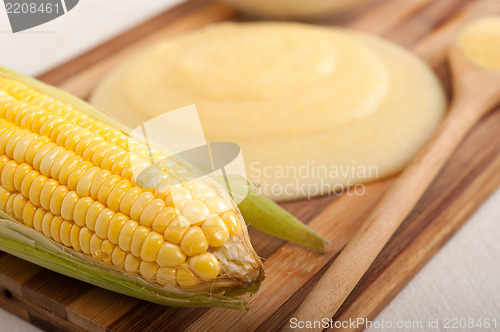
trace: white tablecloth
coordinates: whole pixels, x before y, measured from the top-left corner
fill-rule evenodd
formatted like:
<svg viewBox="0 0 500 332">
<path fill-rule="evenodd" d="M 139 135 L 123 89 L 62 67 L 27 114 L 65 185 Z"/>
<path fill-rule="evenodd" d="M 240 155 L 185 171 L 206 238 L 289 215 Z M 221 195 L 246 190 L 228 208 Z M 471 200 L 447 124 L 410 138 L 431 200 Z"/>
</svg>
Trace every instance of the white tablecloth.
<svg viewBox="0 0 500 332">
<path fill-rule="evenodd" d="M 451 329 L 457 331 L 489 331 L 500 330 L 500 240 L 500 189 L 486 202 L 450 242 L 441 250 L 377 317 L 369 331 L 444 331 L 446 320 L 450 320 L 450 329 L 457 318 L 457 327 L 464 323 L 460 319 L 474 319 L 475 327 Z M 169 7 L 183 0 L 151 0 L 145 1 L 123 0 L 86 0 L 80 2 L 73 10 L 51 22 L 24 32 L 11 34 L 5 9 L 0 4 L 0 64 L 30 75 L 39 74 L 89 49 Z M 36 328 L 0 309 L 0 331 L 39 331 Z M 493 319 L 497 319 L 497 328 L 484 329 L 484 324 L 489 319 L 493 325 Z M 479 319 L 482 319 L 483 327 L 478 328 Z M 402 329 L 399 325 L 412 327 Z M 438 318 L 438 329 L 434 327 Z"/>
</svg>

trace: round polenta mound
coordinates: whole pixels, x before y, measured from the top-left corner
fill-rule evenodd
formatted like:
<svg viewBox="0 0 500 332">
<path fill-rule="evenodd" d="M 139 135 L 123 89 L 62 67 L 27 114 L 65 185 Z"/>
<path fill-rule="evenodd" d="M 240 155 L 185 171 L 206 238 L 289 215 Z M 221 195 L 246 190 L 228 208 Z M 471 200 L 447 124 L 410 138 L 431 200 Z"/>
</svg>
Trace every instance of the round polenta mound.
<svg viewBox="0 0 500 332">
<path fill-rule="evenodd" d="M 344 29 L 332 29 L 294 23 L 221 23 L 165 41 L 124 62 L 110 73 L 98 86 L 91 99 L 92 103 L 132 128 L 167 111 L 193 104 L 197 107 L 206 138 L 210 141 L 231 141 L 241 147 L 248 177 L 259 184 L 260 193 L 278 200 L 293 199 L 321 195 L 391 175 L 401 170 L 435 130 L 444 113 L 445 99 L 441 86 L 433 73 L 424 63 L 402 48 L 382 39 Z"/>
</svg>

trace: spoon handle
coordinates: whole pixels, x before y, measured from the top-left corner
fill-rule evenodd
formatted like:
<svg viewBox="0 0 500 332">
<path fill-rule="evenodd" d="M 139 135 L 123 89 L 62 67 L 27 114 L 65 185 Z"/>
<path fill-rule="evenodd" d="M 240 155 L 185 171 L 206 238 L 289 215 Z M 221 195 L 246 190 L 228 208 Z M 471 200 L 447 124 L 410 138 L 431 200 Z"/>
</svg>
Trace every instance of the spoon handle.
<svg viewBox="0 0 500 332">
<path fill-rule="evenodd" d="M 472 127 L 479 119 L 482 112 L 474 112 L 471 107 L 479 108 L 485 105 L 457 102 L 451 108 L 449 114 L 432 137 L 420 151 L 410 164 L 387 191 L 380 202 L 323 276 L 296 311 L 293 317 L 303 321 L 320 321 L 325 318 L 331 319 L 337 311 L 404 220 L 408 215 L 442 168 L 453 152 Z"/>
</svg>

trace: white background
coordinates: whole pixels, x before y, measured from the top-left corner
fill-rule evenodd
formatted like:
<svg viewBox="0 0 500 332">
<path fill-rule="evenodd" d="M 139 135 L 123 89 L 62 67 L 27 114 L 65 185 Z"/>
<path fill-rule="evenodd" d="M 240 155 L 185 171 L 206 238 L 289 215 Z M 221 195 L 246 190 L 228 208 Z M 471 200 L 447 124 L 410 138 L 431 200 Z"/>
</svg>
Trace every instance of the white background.
<svg viewBox="0 0 500 332">
<path fill-rule="evenodd" d="M 497 330 L 500 330 L 500 189 L 486 202 L 450 242 L 439 252 L 386 308 L 376 320 L 391 321 L 394 325 L 399 321 L 413 322 L 422 321 L 425 327 L 429 319 L 462 318 L 497 318 Z M 123 0 L 82 0 L 74 9 L 67 14 L 41 26 L 28 31 L 12 34 L 4 8 L 0 6 L 0 64 L 30 75 L 37 75 L 87 50 L 174 5 L 183 0 L 151 0 L 145 1 Z M 0 331 L 39 331 L 32 326 L 0 309 Z M 389 329 L 370 329 L 370 331 L 384 331 Z M 416 329 L 396 329 L 410 332 Z M 481 329 L 475 328 L 469 331 L 477 331 Z"/>
</svg>

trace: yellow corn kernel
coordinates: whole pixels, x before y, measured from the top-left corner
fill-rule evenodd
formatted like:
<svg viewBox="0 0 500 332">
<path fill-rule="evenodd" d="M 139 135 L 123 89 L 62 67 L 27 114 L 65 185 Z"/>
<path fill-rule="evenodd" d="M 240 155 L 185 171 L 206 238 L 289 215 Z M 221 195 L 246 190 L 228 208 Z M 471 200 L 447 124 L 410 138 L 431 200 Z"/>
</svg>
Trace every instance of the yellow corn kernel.
<svg viewBox="0 0 500 332">
<path fill-rule="evenodd" d="M 213 189 L 209 188 L 198 188 L 191 191 L 193 200 L 198 200 L 204 202 L 208 199 L 211 198 L 217 197 L 217 193 Z"/>
<path fill-rule="evenodd" d="M 60 210 L 61 210 L 60 214 L 63 219 L 68 220 L 74 220 L 74 215 L 76 204 L 80 198 L 76 192 L 74 191 L 69 191 L 64 197 L 62 201 Z"/>
<path fill-rule="evenodd" d="M 158 185 L 158 184 L 163 182 L 167 179 L 168 179 L 167 175 L 160 170 L 158 170 L 158 171 L 150 175 L 144 182 L 141 186 L 143 189 L 153 191 L 153 193 L 155 189 Z"/>
<path fill-rule="evenodd" d="M 5 210 L 8 214 L 12 214 L 13 212 L 13 206 L 14 200 L 16 196 L 16 194 L 14 193 L 10 195 L 9 195 L 8 199 L 6 203 L 6 210 Z"/>
<path fill-rule="evenodd" d="M 86 225 L 86 215 L 89 208 L 94 202 L 93 198 L 87 197 L 81 197 L 76 203 L 73 213 L 73 219 L 78 226 L 83 227 Z"/>
<path fill-rule="evenodd" d="M 106 155 L 108 153 L 114 150 L 118 150 L 118 147 L 110 143 L 106 143 L 104 144 L 99 146 L 91 156 L 91 161 L 96 165 L 101 165 L 102 161 Z"/>
<path fill-rule="evenodd" d="M 154 232 L 150 232 L 147 236 L 142 247 L 141 256 L 142 260 L 148 262 L 153 262 L 157 260 L 158 253 L 164 242 L 164 238 L 161 234 Z"/>
<path fill-rule="evenodd" d="M 202 222 L 207 218 L 209 214 L 209 210 L 205 204 L 201 201 L 197 200 L 192 200 L 186 205 L 182 211 L 182 215 L 193 225 L 198 225 Z"/>
<path fill-rule="evenodd" d="M 98 259 L 102 259 L 103 254 L 101 248 L 103 240 L 97 236 L 98 235 L 94 233 L 91 238 L 90 243 L 90 248 L 91 254 L 94 258 Z"/>
<path fill-rule="evenodd" d="M 11 192 L 15 192 L 16 190 L 15 186 L 14 185 L 14 173 L 16 170 L 18 165 L 15 161 L 11 160 L 10 161 L 6 163 L 2 170 L 1 176 L 1 180 L 2 186 L 6 188 L 7 190 Z"/>
<path fill-rule="evenodd" d="M 107 206 L 113 210 L 117 212 L 120 211 L 120 205 L 121 201 L 128 190 L 132 189 L 132 185 L 129 180 L 124 180 L 122 179 L 113 187 L 107 199 Z"/>
<path fill-rule="evenodd" d="M 168 242 L 164 242 L 159 250 L 158 255 L 156 260 L 159 265 L 163 267 L 176 267 L 182 264 L 186 261 L 186 256 L 181 250 L 179 246 Z"/>
<path fill-rule="evenodd" d="M 77 192 L 79 196 L 83 197 L 91 195 L 90 194 L 90 188 L 96 176 L 100 171 L 100 168 L 96 167 L 91 167 L 84 173 L 78 182 L 76 188 L 76 192 Z"/>
<path fill-rule="evenodd" d="M 46 154 L 56 147 L 56 143 L 49 142 L 41 147 L 38 151 L 35 152 L 32 163 L 31 163 L 34 169 L 40 170 L 40 166 L 42 161 Z"/>
<path fill-rule="evenodd" d="M 42 125 L 43 124 L 49 121 L 50 121 L 51 115 L 50 115 L 45 112 L 41 112 L 33 118 L 30 129 L 34 132 L 39 132 Z"/>
<path fill-rule="evenodd" d="M 187 231 L 182 240 L 180 246 L 183 252 L 188 256 L 200 255 L 208 249 L 208 242 L 200 227 L 194 226 Z"/>
<path fill-rule="evenodd" d="M 54 163 L 54 162 L 65 150 L 64 148 L 59 146 L 54 148 L 47 153 L 45 155 L 41 161 L 40 166 L 40 172 L 44 175 L 50 177 L 51 175 L 51 169 Z"/>
<path fill-rule="evenodd" d="M 100 164 L 101 168 L 107 170 L 111 170 L 115 161 L 120 157 L 123 155 L 128 154 L 123 150 L 118 148 L 112 150 L 108 152 L 102 160 Z"/>
<path fill-rule="evenodd" d="M 18 101 L 15 101 L 11 103 L 5 108 L 4 109 L 4 113 L 3 117 L 5 117 L 7 121 L 8 121 L 12 122 L 15 116 L 15 112 L 17 112 L 23 104 Z"/>
<path fill-rule="evenodd" d="M 60 185 L 54 190 L 54 191 L 51 198 L 50 199 L 50 205 L 49 203 L 50 211 L 55 215 L 60 215 L 61 213 L 62 202 L 63 202 L 65 196 L 69 191 L 68 187 Z"/>
<path fill-rule="evenodd" d="M 146 160 L 141 158 L 137 158 L 130 164 L 131 168 L 125 167 L 123 171 L 126 173 L 124 175 L 122 174 L 123 177 L 129 179 L 136 186 L 141 187 L 141 185 L 137 183 L 137 177 L 138 177 L 150 167 L 151 167 L 151 164 Z"/>
<path fill-rule="evenodd" d="M 5 155 L 6 153 L 6 146 L 10 138 L 13 134 L 19 130 L 19 128 L 17 127 L 13 127 L 4 131 L 0 136 L 0 155 Z"/>
<path fill-rule="evenodd" d="M 201 279 L 205 281 L 210 281 L 214 279 L 219 275 L 220 271 L 220 264 L 217 258 L 210 252 L 206 252 L 201 255 L 190 257 L 188 263 L 192 271 Z"/>
<path fill-rule="evenodd" d="M 41 175 L 38 175 L 33 181 L 31 186 L 29 190 L 29 197 L 30 202 L 36 206 L 40 206 L 40 202 L 41 194 L 42 190 L 45 185 L 45 183 L 50 179 L 45 176 Z"/>
<path fill-rule="evenodd" d="M 215 214 L 219 215 L 220 214 L 230 210 L 229 206 L 225 200 L 219 197 L 210 197 L 204 202 L 205 204 L 208 208 L 211 214 Z"/>
<path fill-rule="evenodd" d="M 114 174 L 114 175 L 109 176 L 102 184 L 99 188 L 99 193 L 98 191 L 97 196 L 98 200 L 104 204 L 108 203 L 108 198 L 110 193 L 113 188 L 122 178 L 118 175 Z"/>
<path fill-rule="evenodd" d="M 83 162 L 83 158 L 79 155 L 75 155 L 67 160 L 68 161 L 63 164 L 59 173 L 59 177 L 58 178 L 61 184 L 66 185 L 68 181 L 69 177 L 72 172 L 79 164 Z"/>
<path fill-rule="evenodd" d="M 16 194 L 13 200 L 12 213 L 15 219 L 22 221 L 23 217 L 23 211 L 24 207 L 27 202 L 25 198 L 21 195 L 20 194 Z"/>
<path fill-rule="evenodd" d="M 229 231 L 226 225 L 222 219 L 218 215 L 214 215 L 206 219 L 201 226 L 202 230 L 205 235 L 209 245 L 213 247 L 219 247 L 223 245 L 228 241 L 229 237 Z"/>
<path fill-rule="evenodd" d="M 155 217 L 153 221 L 152 226 L 153 230 L 159 233 L 164 233 L 167 227 L 173 219 L 174 220 L 178 215 L 177 210 L 174 209 L 170 207 L 166 207 L 161 210 Z"/>
<path fill-rule="evenodd" d="M 106 144 L 106 142 L 101 138 L 99 138 L 90 143 L 85 149 L 81 155 L 82 155 L 85 160 L 92 160 L 92 157 L 99 147 L 100 147 Z"/>
<path fill-rule="evenodd" d="M 61 228 L 63 220 L 63 219 L 58 216 L 54 216 L 50 224 L 50 230 L 51 236 L 56 242 L 61 243 L 61 238 L 60 236 L 61 232 Z"/>
<path fill-rule="evenodd" d="M 154 195 L 152 193 L 148 192 L 142 192 L 133 203 L 130 210 L 130 217 L 135 220 L 139 220 L 141 219 L 141 215 L 143 212 L 146 206 L 154 199 Z"/>
<path fill-rule="evenodd" d="M 50 114 L 49 114 L 47 119 L 43 122 L 38 131 L 41 135 L 45 136 L 50 137 L 50 135 L 55 126 L 56 126 L 62 122 L 64 120 L 57 116 Z"/>
<path fill-rule="evenodd" d="M 125 195 L 122 198 L 120 205 L 120 211 L 126 215 L 130 215 L 130 210 L 132 205 L 137 198 L 141 195 L 142 191 L 140 188 L 136 187 L 132 187 L 131 189 L 127 191 Z"/>
<path fill-rule="evenodd" d="M 191 181 L 195 178 L 192 173 L 188 172 L 189 173 L 181 173 L 176 175 L 176 179 L 182 183 L 184 183 L 190 181 Z"/>
<path fill-rule="evenodd" d="M 93 163 L 86 161 L 88 162 L 83 162 L 77 165 L 71 172 L 69 176 L 67 181 L 67 185 L 69 189 L 75 191 L 78 183 L 85 172 L 92 167 L 93 167 Z"/>
<path fill-rule="evenodd" d="M 6 209 L 7 203 L 11 195 L 11 193 L 4 188 L 2 187 L 0 187 L 0 209 L 3 211 L 7 211 Z"/>
<path fill-rule="evenodd" d="M 72 247 L 71 236 L 72 223 L 68 221 L 63 221 L 60 226 L 60 235 L 61 243 L 66 246 L 68 247 Z"/>
<path fill-rule="evenodd" d="M 138 274 L 139 272 L 140 261 L 135 257 L 131 254 L 128 254 L 126 257 L 125 261 L 125 265 L 124 265 L 126 272 L 134 274 Z"/>
<path fill-rule="evenodd" d="M 242 231 L 239 217 L 232 211 L 227 211 L 229 212 L 226 212 L 221 215 L 221 219 L 223 220 L 227 227 L 231 235 L 240 236 L 242 235 Z"/>
<path fill-rule="evenodd" d="M 65 147 L 69 150 L 74 151 L 76 148 L 77 143 L 87 134 L 82 130 L 76 130 L 69 135 L 64 144 Z"/>
<path fill-rule="evenodd" d="M 75 153 L 78 155 L 83 155 L 83 153 L 92 142 L 95 142 L 101 140 L 100 136 L 95 134 L 87 134 L 79 140 L 74 149 Z"/>
<path fill-rule="evenodd" d="M 27 104 L 25 104 L 24 107 L 20 108 L 16 113 L 14 118 L 14 122 L 16 123 L 20 123 L 20 122 L 25 115 L 28 114 L 33 113 L 33 109 L 34 109 L 31 105 Z M 26 129 L 25 127 L 24 129 Z"/>
<path fill-rule="evenodd" d="M 115 131 L 107 140 L 108 142 L 119 145 L 117 144 L 122 140 L 126 140 L 127 138 L 127 136 L 123 134 L 123 133 L 119 131 Z"/>
<path fill-rule="evenodd" d="M 120 233 L 119 238 L 119 247 L 126 252 L 130 252 L 131 248 L 132 240 L 136 230 L 139 226 L 140 225 L 136 222 L 132 220 L 128 220 L 123 227 Z"/>
<path fill-rule="evenodd" d="M 23 222 L 26 226 L 31 227 L 33 228 L 34 222 L 34 218 L 36 210 L 36 207 L 30 203 L 29 202 L 25 204 L 22 214 L 23 216 Z M 1 192 L 0 190 L 0 195 L 4 195 Z M 1 202 L 1 198 L 0 200 Z"/>
<path fill-rule="evenodd" d="M 69 159 L 75 156 L 75 153 L 72 151 L 65 150 L 67 151 L 64 151 L 56 158 L 52 164 L 50 176 L 53 178 L 55 178 L 59 179 L 60 173 L 63 166 L 67 163 Z"/>
<path fill-rule="evenodd" d="M 5 166 L 10 160 L 7 156 L 3 155 L 4 156 L 0 156 L 0 176 L 3 171 L 3 169 Z"/>
<path fill-rule="evenodd" d="M 89 207 L 86 214 L 85 224 L 91 231 L 95 231 L 95 225 L 98 217 L 101 212 L 101 211 L 105 209 L 105 206 L 99 202 L 98 201 L 94 201 Z"/>
<path fill-rule="evenodd" d="M 149 280 L 155 280 L 157 271 L 158 269 L 158 265 L 154 264 L 154 263 L 142 261 L 140 264 L 140 273 L 144 279 Z"/>
<path fill-rule="evenodd" d="M 179 210 L 182 210 L 192 199 L 191 193 L 187 188 L 183 188 L 181 187 L 179 188 L 175 188 L 167 195 L 166 200 L 167 206 L 173 207 Z"/>
<path fill-rule="evenodd" d="M 40 205 L 47 211 L 51 210 L 50 209 L 50 201 L 52 196 L 59 184 L 56 180 L 52 179 L 48 179 L 44 184 L 40 193 Z M 31 190 L 30 192 L 30 201 L 31 199 Z"/>
<path fill-rule="evenodd" d="M 129 164 L 130 162 L 130 157 L 128 153 L 126 153 L 118 157 L 111 167 L 111 169 L 110 169 L 113 174 L 121 174 L 125 166 Z"/>
<path fill-rule="evenodd" d="M 34 169 L 29 164 L 23 163 L 19 164 L 14 173 L 13 183 L 16 191 L 20 192 L 21 188 L 22 182 L 28 173 Z"/>
<path fill-rule="evenodd" d="M 21 192 L 24 197 L 29 198 L 29 190 L 37 176 L 41 175 L 40 174 L 37 170 L 32 170 L 27 173 L 22 181 L 21 186 Z"/>
<path fill-rule="evenodd" d="M 130 249 L 132 254 L 137 257 L 141 257 L 142 248 L 147 237 L 149 233 L 149 229 L 143 226 L 139 226 L 135 231 L 133 237 L 132 236 L 132 241 Z"/>
<path fill-rule="evenodd" d="M 43 232 L 43 219 L 45 215 L 45 211 L 41 208 L 37 208 L 37 209 L 35 212 L 33 224 L 33 228 L 38 231 L 41 232 Z"/>
<path fill-rule="evenodd" d="M 39 112 L 34 111 L 36 112 L 29 112 L 23 116 L 20 122 L 19 122 L 22 128 L 29 129 L 31 130 L 32 125 L 34 120 L 39 116 L 40 116 L 42 112 L 38 111 Z"/>
<path fill-rule="evenodd" d="M 91 130 L 97 123 L 98 122 L 90 118 L 84 114 L 79 114 L 73 121 L 75 124 L 81 127 Z"/>
<path fill-rule="evenodd" d="M 50 212 L 43 214 L 42 224 L 41 225 L 42 229 L 42 233 L 48 237 L 52 238 L 51 229 L 51 224 L 54 217 Z"/>
<path fill-rule="evenodd" d="M 50 139 L 55 142 L 57 141 L 57 138 L 60 133 L 67 128 L 71 127 L 72 126 L 68 123 L 63 121 L 61 122 L 52 127 L 50 135 Z"/>
<path fill-rule="evenodd" d="M 115 247 L 109 240 L 105 240 L 102 242 L 101 249 L 102 254 L 101 258 L 104 262 L 110 264 L 112 261 L 112 255 L 115 249 Z"/>
<path fill-rule="evenodd" d="M 79 226 L 75 225 L 73 225 L 71 229 L 70 239 L 71 241 L 71 245 L 75 251 L 79 252 L 83 251 L 82 250 L 80 243 L 80 233 L 81 229 Z"/>
<path fill-rule="evenodd" d="M 95 233 L 102 239 L 106 239 L 108 235 L 108 232 L 111 220 L 115 213 L 114 211 L 108 208 L 104 208 L 99 214 L 96 220 L 95 227 Z"/>
<path fill-rule="evenodd" d="M 176 279 L 176 269 L 167 267 L 160 267 L 157 272 L 156 275 L 156 280 L 159 284 L 164 285 L 172 285 L 172 286 L 177 284 Z"/>
<path fill-rule="evenodd" d="M 130 180 L 133 185 L 135 186 L 135 183 L 131 177 L 134 171 L 134 166 L 133 168 L 132 163 L 128 163 L 124 165 L 120 174 L 124 179 L 126 179 Z M 136 159 L 135 157 L 134 160 Z"/>
<path fill-rule="evenodd" d="M 25 136 L 30 133 L 30 131 L 25 129 L 21 129 L 17 131 L 10 137 L 10 138 L 6 145 L 5 150 L 6 155 L 10 158 L 13 158 L 13 155 L 15 147 L 20 140 Z"/>
<path fill-rule="evenodd" d="M 114 214 L 110 222 L 108 231 L 108 235 L 107 237 L 109 241 L 116 245 L 118 245 L 120 233 L 125 224 L 128 220 L 128 217 L 124 215 L 121 213 L 114 213 Z"/>
<path fill-rule="evenodd" d="M 159 213 L 161 210 L 165 208 L 165 201 L 157 198 L 150 201 L 144 208 L 140 216 L 140 223 L 147 227 L 151 227 L 152 224 L 156 217 Z"/>
<path fill-rule="evenodd" d="M 164 235 L 166 240 L 173 243 L 178 244 L 181 242 L 185 234 L 191 226 L 190 224 L 184 216 L 178 216 L 168 225 L 165 231 Z"/>
<path fill-rule="evenodd" d="M 209 185 L 204 181 L 200 179 L 195 179 L 182 184 L 183 188 L 184 187 L 191 191 L 195 191 L 193 190 L 200 189 L 209 188 Z"/>
<path fill-rule="evenodd" d="M 110 171 L 104 170 L 100 170 L 95 176 L 90 186 L 90 193 L 91 197 L 97 200 L 100 188 L 105 181 L 112 175 Z"/>
<path fill-rule="evenodd" d="M 189 173 L 189 171 L 184 167 L 178 164 L 175 164 L 168 167 L 167 166 L 166 172 L 169 176 L 173 177 L 177 177 L 180 174 L 185 173 Z"/>
<path fill-rule="evenodd" d="M 78 127 L 73 125 L 69 125 L 60 131 L 55 140 L 56 144 L 57 144 L 60 146 L 65 146 L 65 143 L 69 136 L 76 131 L 80 130 L 79 129 Z"/>
<path fill-rule="evenodd" d="M 147 167 L 142 170 L 143 171 L 137 172 L 139 171 L 134 171 L 135 175 L 136 173 L 137 175 L 134 180 L 136 185 L 144 189 L 148 189 L 143 186 L 145 182 L 150 176 L 155 174 L 162 173 L 161 171 L 162 170 L 155 166 L 157 165 L 152 165 L 148 163 L 144 164 Z"/>
<path fill-rule="evenodd" d="M 21 138 L 14 149 L 13 156 L 14 160 L 19 163 L 25 162 L 25 154 L 27 149 L 29 145 L 35 138 L 40 137 L 34 133 L 30 133 Z"/>
<path fill-rule="evenodd" d="M 118 247 L 116 247 L 113 251 L 111 258 L 111 261 L 113 265 L 119 268 L 123 268 L 125 263 L 125 260 L 127 256 L 127 254 L 122 250 Z"/>
<path fill-rule="evenodd" d="M 191 287 L 195 286 L 201 282 L 201 280 L 188 269 L 183 267 L 177 269 L 176 274 L 176 279 L 178 284 L 182 287 Z"/>
<path fill-rule="evenodd" d="M 166 198 L 170 192 L 176 188 L 180 188 L 181 186 L 180 182 L 176 179 L 172 178 L 166 178 L 166 179 L 159 183 L 155 188 L 154 192 L 155 196 L 159 198 L 166 199 Z"/>
</svg>

